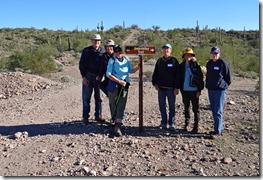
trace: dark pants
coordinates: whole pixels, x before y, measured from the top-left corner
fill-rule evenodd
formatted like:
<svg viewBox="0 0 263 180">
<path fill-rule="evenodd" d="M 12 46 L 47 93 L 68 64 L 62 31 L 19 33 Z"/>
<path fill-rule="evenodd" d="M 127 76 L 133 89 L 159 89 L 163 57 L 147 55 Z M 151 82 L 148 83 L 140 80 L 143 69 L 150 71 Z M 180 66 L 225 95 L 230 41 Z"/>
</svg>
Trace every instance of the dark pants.
<svg viewBox="0 0 263 180">
<path fill-rule="evenodd" d="M 100 82 L 96 80 L 94 75 L 88 74 L 86 76 L 87 80 L 88 78 L 89 84 L 86 86 L 85 87 L 82 83 L 82 97 L 83 109 L 82 116 L 85 117 L 89 117 L 90 111 L 90 107 L 91 97 L 94 89 L 95 108 L 95 112 L 94 115 L 97 117 L 101 117 L 102 109 L 102 101 L 100 95 Z"/>
<path fill-rule="evenodd" d="M 198 123 L 200 119 L 199 102 L 199 96 L 197 99 L 197 91 L 181 91 L 183 101 L 184 105 L 185 124 L 186 125 L 188 125 L 190 120 L 190 110 L 189 112 L 190 103 L 192 103 L 192 110 L 194 114 L 194 120 L 195 124 L 193 125 L 197 128 L 198 127 Z"/>
</svg>

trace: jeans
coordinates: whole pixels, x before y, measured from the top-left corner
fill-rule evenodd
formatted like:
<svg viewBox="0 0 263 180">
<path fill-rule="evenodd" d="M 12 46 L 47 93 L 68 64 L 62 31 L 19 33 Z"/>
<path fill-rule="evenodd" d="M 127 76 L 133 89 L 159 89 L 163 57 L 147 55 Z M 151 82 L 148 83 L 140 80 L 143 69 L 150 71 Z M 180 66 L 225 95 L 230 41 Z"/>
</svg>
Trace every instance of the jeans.
<svg viewBox="0 0 263 180">
<path fill-rule="evenodd" d="M 167 120 L 166 103 L 166 96 L 168 100 L 169 112 L 169 121 L 168 119 L 169 126 L 175 126 L 175 120 L 174 122 L 175 116 L 175 103 L 176 97 L 174 95 L 174 90 L 172 89 L 162 89 L 158 91 L 158 98 L 159 108 L 161 115 L 162 119 L 161 121 L 161 125 L 167 125 Z"/>
<path fill-rule="evenodd" d="M 224 106 L 226 93 L 226 90 L 208 90 L 208 95 L 210 103 L 210 105 L 213 117 L 214 123 L 214 132 L 217 134 L 221 134 L 224 128 L 223 115 Z"/>
<path fill-rule="evenodd" d="M 90 109 L 91 96 L 94 90 L 95 107 L 95 111 L 94 116 L 97 117 L 101 117 L 102 109 L 102 102 L 100 94 L 100 82 L 96 80 L 94 75 L 88 74 L 87 73 L 86 77 L 89 82 L 90 83 L 86 86 L 85 87 L 82 83 L 82 97 L 83 109 L 82 116 L 85 117 L 89 117 Z"/>
</svg>

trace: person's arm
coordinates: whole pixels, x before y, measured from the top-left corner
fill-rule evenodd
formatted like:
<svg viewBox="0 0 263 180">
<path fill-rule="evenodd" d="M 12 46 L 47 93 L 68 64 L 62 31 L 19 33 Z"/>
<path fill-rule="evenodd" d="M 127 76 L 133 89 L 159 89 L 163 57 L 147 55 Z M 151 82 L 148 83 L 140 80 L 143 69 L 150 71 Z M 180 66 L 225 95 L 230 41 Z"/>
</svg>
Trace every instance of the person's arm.
<svg viewBox="0 0 263 180">
<path fill-rule="evenodd" d="M 232 77 L 230 69 L 230 65 L 226 62 L 224 62 L 224 68 L 225 66 L 224 71 L 223 77 L 226 82 L 228 85 L 228 87 L 231 83 Z"/>
<path fill-rule="evenodd" d="M 133 68 L 131 72 L 132 73 L 133 73 L 137 72 L 140 68 L 140 61 L 137 66 L 138 67 Z"/>
<path fill-rule="evenodd" d="M 157 82 L 158 72 L 158 63 L 159 65 L 158 61 L 160 60 L 157 60 L 157 62 L 155 64 L 154 70 L 152 76 L 152 85 L 155 86 L 155 89 L 157 85 L 158 86 Z"/>
<path fill-rule="evenodd" d="M 84 48 L 81 55 L 79 63 L 79 67 L 80 73 L 82 77 L 85 77 L 87 72 L 87 67 L 86 67 L 87 65 L 86 60 L 87 62 L 88 54 L 88 49 L 86 48 Z"/>
</svg>

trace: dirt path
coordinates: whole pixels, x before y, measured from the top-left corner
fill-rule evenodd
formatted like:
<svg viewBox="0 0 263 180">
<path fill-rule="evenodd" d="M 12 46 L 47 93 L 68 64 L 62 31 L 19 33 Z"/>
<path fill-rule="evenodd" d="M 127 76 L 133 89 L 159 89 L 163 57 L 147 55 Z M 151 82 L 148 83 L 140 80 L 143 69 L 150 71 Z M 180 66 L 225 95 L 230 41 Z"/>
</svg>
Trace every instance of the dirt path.
<svg viewBox="0 0 263 180">
<path fill-rule="evenodd" d="M 138 105 L 138 73 L 131 75 L 131 83 L 126 110 L 126 118 L 123 128 L 124 135 L 119 138 L 110 138 L 110 128 L 106 125 L 101 125 L 93 121 L 87 126 L 83 126 L 81 122 L 81 81 L 77 65 L 72 67 L 67 67 L 63 72 L 55 74 L 51 79 L 56 81 L 67 75 L 73 77 L 73 81 L 55 86 L 26 95 L 13 97 L 8 99 L 0 99 L 0 175 L 5 176 L 107 176 L 190 176 L 259 176 L 259 95 L 253 91 L 256 81 L 235 76 L 228 92 L 227 105 L 225 115 L 225 131 L 224 138 L 217 140 L 211 140 L 206 132 L 212 130 L 212 122 L 206 90 L 202 92 L 200 103 L 202 119 L 200 126 L 200 133 L 195 135 L 188 133 L 181 132 L 183 125 L 183 108 L 181 100 L 181 95 L 177 96 L 176 107 L 176 127 L 179 133 L 173 133 L 159 130 L 160 116 L 157 101 L 157 93 L 151 84 L 150 79 L 145 78 L 143 89 L 144 105 L 144 132 L 139 132 Z M 107 98 L 103 96 L 103 113 L 106 118 L 110 117 Z M 144 71 L 152 71 L 154 61 L 145 62 Z M 95 112 L 93 98 L 91 112 Z"/>
</svg>

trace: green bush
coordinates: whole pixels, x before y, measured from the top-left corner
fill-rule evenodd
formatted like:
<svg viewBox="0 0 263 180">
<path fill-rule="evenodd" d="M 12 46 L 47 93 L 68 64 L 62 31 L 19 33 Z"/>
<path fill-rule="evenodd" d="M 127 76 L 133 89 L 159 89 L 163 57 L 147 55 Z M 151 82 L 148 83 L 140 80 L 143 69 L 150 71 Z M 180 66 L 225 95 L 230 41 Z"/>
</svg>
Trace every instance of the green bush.
<svg viewBox="0 0 263 180">
<path fill-rule="evenodd" d="M 7 69 L 11 71 L 15 71 L 17 68 L 21 69 L 25 71 L 30 71 L 34 74 L 42 74 L 54 72 L 56 70 L 56 66 L 55 62 L 51 57 L 51 55 L 55 55 L 57 52 L 54 48 L 47 45 L 44 45 L 32 50 L 32 52 L 26 52 L 28 51 L 22 52 L 18 52 L 8 58 L 9 59 L 7 63 L 6 64 Z"/>
</svg>

